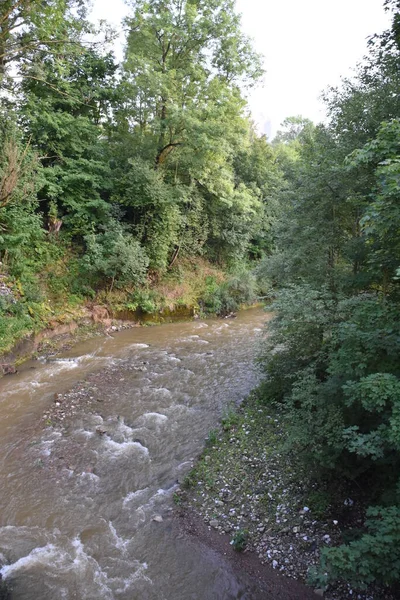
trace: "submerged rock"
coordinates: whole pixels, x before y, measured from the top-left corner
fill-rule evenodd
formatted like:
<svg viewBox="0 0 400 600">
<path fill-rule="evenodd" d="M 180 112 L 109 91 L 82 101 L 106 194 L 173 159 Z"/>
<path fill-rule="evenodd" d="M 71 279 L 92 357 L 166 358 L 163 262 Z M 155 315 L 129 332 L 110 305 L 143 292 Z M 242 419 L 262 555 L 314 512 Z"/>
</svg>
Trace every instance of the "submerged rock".
<svg viewBox="0 0 400 600">
<path fill-rule="evenodd" d="M 0 364 L 0 371 L 1 371 L 3 375 L 10 375 L 15 374 L 18 372 L 15 366 L 10 364 Z"/>
</svg>

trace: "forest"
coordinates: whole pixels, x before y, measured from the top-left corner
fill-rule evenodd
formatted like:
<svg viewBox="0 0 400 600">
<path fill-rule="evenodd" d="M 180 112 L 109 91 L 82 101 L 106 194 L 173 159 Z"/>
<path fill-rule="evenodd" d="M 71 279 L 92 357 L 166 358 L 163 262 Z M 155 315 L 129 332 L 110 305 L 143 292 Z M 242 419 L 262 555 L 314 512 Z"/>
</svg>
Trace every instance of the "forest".
<svg viewBox="0 0 400 600">
<path fill-rule="evenodd" d="M 200 263 L 204 266 L 203 306 L 217 312 L 245 297 L 250 284 L 245 265 L 256 260 L 271 246 L 270 228 L 277 192 L 282 176 L 270 144 L 256 133 L 245 102 L 245 90 L 256 83 L 262 73 L 261 61 L 241 31 L 233 0 L 133 2 L 131 14 L 126 20 L 127 40 L 123 64 L 117 64 L 110 49 L 116 34 L 104 23 L 97 30 L 87 18 L 88 4 L 85 0 L 5 1 L 0 8 L 1 141 L 0 146 L 0 252 L 3 276 L 14 294 L 3 294 L 1 312 L 14 318 L 0 318 L 2 350 L 27 331 L 44 326 L 57 306 L 78 305 L 89 299 L 123 304 L 152 312 L 162 303 L 151 287 L 163 277 L 178 278 Z M 217 269 L 232 273 L 232 285 Z"/>
<path fill-rule="evenodd" d="M 262 296 L 272 299 L 274 315 L 260 358 L 265 377 L 262 389 L 263 403 L 279 407 L 291 438 L 286 452 L 298 454 L 321 481 L 345 480 L 362 492 L 367 507 L 363 526 L 349 543 L 322 551 L 321 570 L 313 575 L 321 586 L 341 578 L 361 588 L 376 581 L 392 586 L 400 576 L 400 1 L 387 0 L 383 8 L 392 14 L 392 29 L 370 38 L 364 61 L 358 67 L 354 78 L 324 92 L 329 119 L 319 126 L 299 116 L 288 118 L 272 143 L 256 132 L 246 101 L 246 93 L 262 76 L 262 61 L 242 32 L 234 0 L 134 0 L 125 23 L 127 38 L 124 61 L 118 65 L 111 50 L 115 34 L 105 23 L 97 28 L 89 21 L 87 0 L 4 0 L 0 6 L 0 291 L 0 348 L 3 352 L 26 333 L 43 328 L 59 311 L 89 302 L 115 302 L 152 312 L 163 303 L 154 291 L 161 280 L 176 284 L 200 266 L 207 275 L 196 299 L 206 312 L 223 313 Z"/>
<path fill-rule="evenodd" d="M 385 2 L 386 9 L 393 12 L 392 30 L 370 39 L 367 58 L 358 68 L 355 80 L 345 80 L 340 88 L 328 90 L 326 96 L 329 118 L 328 124 L 316 126 L 302 119 L 289 119 L 286 129 L 278 138 L 276 148 L 285 183 L 281 191 L 280 214 L 274 225 L 274 251 L 261 262 L 260 269 L 275 291 L 274 309 L 276 314 L 261 358 L 266 377 L 263 393 L 265 401 L 279 406 L 289 432 L 289 452 L 299 454 L 321 483 L 326 481 L 332 494 L 342 481 L 367 504 L 363 526 L 357 528 L 348 544 L 322 551 L 321 568 L 315 579 L 322 587 L 333 580 L 344 579 L 361 589 L 374 581 L 394 585 L 400 578 L 400 296 L 400 103 L 400 2 Z"/>
</svg>

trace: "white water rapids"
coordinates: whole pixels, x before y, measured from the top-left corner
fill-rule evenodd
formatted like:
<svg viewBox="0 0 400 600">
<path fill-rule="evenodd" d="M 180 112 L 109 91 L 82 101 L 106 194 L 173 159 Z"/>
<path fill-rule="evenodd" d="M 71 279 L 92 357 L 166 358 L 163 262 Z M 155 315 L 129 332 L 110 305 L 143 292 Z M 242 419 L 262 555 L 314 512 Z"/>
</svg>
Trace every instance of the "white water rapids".
<svg viewBox="0 0 400 600">
<path fill-rule="evenodd" d="M 237 576 L 226 562 L 211 550 L 182 533 L 172 517 L 173 495 L 203 445 L 209 430 L 216 426 L 224 408 L 230 403 L 239 403 L 256 384 L 259 376 L 253 364 L 256 342 L 266 317 L 262 310 L 245 311 L 234 320 L 182 323 L 149 328 L 136 328 L 79 344 L 60 358 L 32 361 L 23 366 L 18 374 L 0 380 L 0 490 L 0 561 L 2 577 L 13 585 L 12 600 L 231 600 L 256 598 L 252 583 Z M 155 514 L 163 517 L 162 523 L 153 521 Z M 60 418 L 51 417 L 55 405 Z M 63 416 L 63 405 L 70 407 Z"/>
</svg>

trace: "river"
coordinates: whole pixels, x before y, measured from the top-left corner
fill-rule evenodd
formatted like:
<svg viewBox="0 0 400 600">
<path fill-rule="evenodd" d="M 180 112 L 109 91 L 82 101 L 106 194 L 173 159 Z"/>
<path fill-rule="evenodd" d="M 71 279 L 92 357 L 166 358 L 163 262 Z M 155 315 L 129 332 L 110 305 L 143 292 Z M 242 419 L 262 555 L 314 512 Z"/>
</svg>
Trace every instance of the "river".
<svg viewBox="0 0 400 600">
<path fill-rule="evenodd" d="M 13 584 L 13 600 L 59 600 L 76 598 L 82 600 L 223 600 L 256 598 L 256 591 L 251 581 L 240 575 L 220 556 L 180 531 L 173 517 L 173 494 L 202 448 L 208 432 L 213 429 L 227 404 L 238 404 L 257 383 L 259 376 L 253 364 L 257 338 L 267 317 L 261 309 L 241 312 L 237 319 L 198 321 L 132 329 L 80 343 L 60 357 L 27 362 L 17 374 L 0 380 L 1 417 L 0 424 L 0 560 L 2 577 Z"/>
</svg>

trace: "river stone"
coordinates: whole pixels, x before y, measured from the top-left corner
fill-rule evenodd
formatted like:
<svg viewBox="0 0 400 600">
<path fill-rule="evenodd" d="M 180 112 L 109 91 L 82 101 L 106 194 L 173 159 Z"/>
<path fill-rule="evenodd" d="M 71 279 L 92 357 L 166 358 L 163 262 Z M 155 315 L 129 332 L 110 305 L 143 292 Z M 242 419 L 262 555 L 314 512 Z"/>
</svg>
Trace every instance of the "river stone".
<svg viewBox="0 0 400 600">
<path fill-rule="evenodd" d="M 214 519 L 210 520 L 210 526 L 214 528 L 218 528 L 219 524 L 218 520 L 217 519 Z"/>
<path fill-rule="evenodd" d="M 1 364 L 0 367 L 0 372 L 1 372 L 5 375 L 9 375 L 16 374 L 17 372 L 17 370 L 14 365 L 8 364 Z"/>
<path fill-rule="evenodd" d="M 157 515 L 153 516 L 152 520 L 158 523 L 164 522 L 163 521 L 163 519 L 161 515 Z"/>
<path fill-rule="evenodd" d="M 324 595 L 324 590 L 322 589 L 315 589 L 314 592 L 317 596 L 323 597 Z"/>
</svg>

